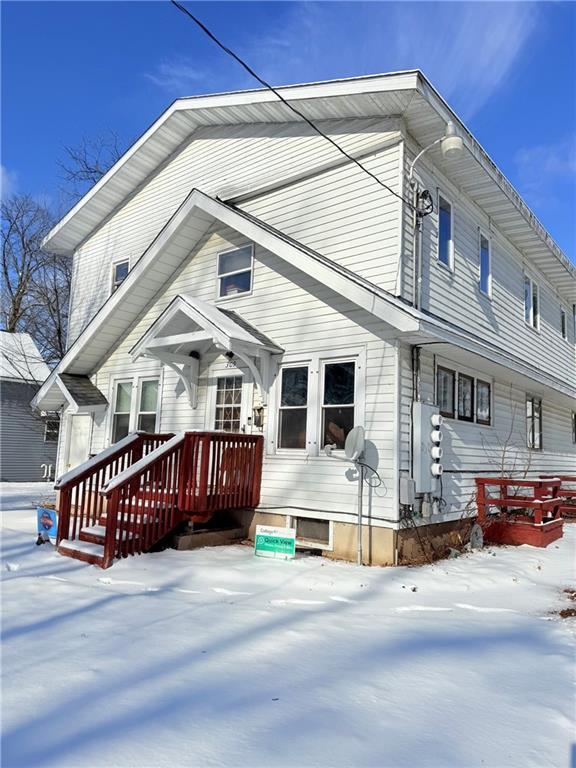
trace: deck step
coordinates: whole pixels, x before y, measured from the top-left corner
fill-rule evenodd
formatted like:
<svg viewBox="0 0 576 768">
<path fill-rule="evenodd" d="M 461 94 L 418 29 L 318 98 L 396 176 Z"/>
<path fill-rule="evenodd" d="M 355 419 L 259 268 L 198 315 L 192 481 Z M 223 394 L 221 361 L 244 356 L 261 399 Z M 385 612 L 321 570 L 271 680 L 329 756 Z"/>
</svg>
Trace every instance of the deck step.
<svg viewBox="0 0 576 768">
<path fill-rule="evenodd" d="M 63 555 L 76 559 L 103 567 L 104 561 L 104 551 L 103 546 L 95 543 L 77 540 L 71 540 L 63 539 L 58 546 L 58 552 Z"/>
<path fill-rule="evenodd" d="M 85 542 L 98 544 L 103 546 L 105 541 L 106 529 L 105 525 L 93 525 L 81 529 L 79 536 L 79 540 Z M 115 539 L 125 541 L 140 537 L 138 533 L 134 534 L 132 532 L 125 530 L 115 530 Z"/>
</svg>

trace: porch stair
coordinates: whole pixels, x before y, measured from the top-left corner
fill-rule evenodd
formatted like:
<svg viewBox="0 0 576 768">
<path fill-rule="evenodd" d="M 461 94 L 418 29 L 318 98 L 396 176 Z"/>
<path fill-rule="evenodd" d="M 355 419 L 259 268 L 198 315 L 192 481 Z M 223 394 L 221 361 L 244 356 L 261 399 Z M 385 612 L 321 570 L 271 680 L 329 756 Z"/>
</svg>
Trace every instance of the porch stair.
<svg viewBox="0 0 576 768">
<path fill-rule="evenodd" d="M 206 522 L 218 511 L 256 507 L 259 502 L 263 440 L 261 436 L 212 432 L 187 432 L 178 434 L 148 435 L 144 433 L 134 433 L 110 448 L 92 458 L 57 481 L 58 553 L 104 568 L 110 567 L 115 559 L 147 552 L 186 521 Z"/>
</svg>

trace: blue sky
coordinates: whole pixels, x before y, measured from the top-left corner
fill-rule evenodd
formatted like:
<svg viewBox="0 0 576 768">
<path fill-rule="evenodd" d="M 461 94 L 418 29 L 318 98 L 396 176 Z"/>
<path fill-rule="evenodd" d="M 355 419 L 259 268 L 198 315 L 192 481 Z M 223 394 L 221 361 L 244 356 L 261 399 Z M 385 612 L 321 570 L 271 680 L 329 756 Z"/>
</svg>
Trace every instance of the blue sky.
<svg viewBox="0 0 576 768">
<path fill-rule="evenodd" d="M 368 3 L 214 2 L 188 4 L 220 38 L 247 59 L 260 74 L 275 85 L 420 67 L 459 114 L 569 256 L 575 262 L 576 94 L 573 75 L 576 71 L 576 3 L 438 2 Z M 62 206 L 58 161 L 63 147 L 113 128 L 128 145 L 178 96 L 255 86 L 247 74 L 221 52 L 168 2 L 2 2 L 2 177 L 4 191 L 28 192 Z"/>
</svg>

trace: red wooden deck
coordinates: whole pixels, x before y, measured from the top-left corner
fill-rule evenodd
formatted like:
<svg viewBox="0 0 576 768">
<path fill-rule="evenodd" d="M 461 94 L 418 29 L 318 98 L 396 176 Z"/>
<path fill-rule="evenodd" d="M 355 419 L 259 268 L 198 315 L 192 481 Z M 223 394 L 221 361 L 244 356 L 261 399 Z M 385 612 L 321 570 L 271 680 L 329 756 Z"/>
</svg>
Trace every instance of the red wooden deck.
<svg viewBox="0 0 576 768">
<path fill-rule="evenodd" d="M 117 447 L 91 459 L 84 465 L 57 483 L 58 496 L 57 505 L 59 518 L 58 544 L 60 553 L 107 567 L 117 558 L 147 551 L 184 520 L 207 521 L 217 511 L 257 507 L 259 502 L 262 465 L 263 438 L 259 435 L 207 432 L 186 432 L 179 435 L 151 435 L 137 433 L 119 442 Z"/>
</svg>

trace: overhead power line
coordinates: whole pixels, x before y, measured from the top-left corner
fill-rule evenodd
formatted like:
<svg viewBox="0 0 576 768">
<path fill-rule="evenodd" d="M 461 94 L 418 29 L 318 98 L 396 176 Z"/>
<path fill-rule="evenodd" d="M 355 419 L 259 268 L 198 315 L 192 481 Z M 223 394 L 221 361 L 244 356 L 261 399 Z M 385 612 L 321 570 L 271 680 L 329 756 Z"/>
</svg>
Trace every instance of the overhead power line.
<svg viewBox="0 0 576 768">
<path fill-rule="evenodd" d="M 176 0 L 171 0 L 172 4 L 192 21 L 222 50 L 231 57 L 264 87 L 274 93 L 276 97 L 294 113 L 309 125 L 314 131 L 325 139 L 331 144 L 346 158 L 358 167 L 388 192 L 406 204 L 413 210 L 415 210 L 413 203 L 402 196 L 387 185 L 377 176 L 367 168 L 358 160 L 345 151 L 339 144 L 326 134 L 311 120 L 287 100 L 283 96 L 279 91 L 260 76 L 241 58 L 233 51 L 220 41 L 209 28 L 184 6 Z"/>
</svg>

